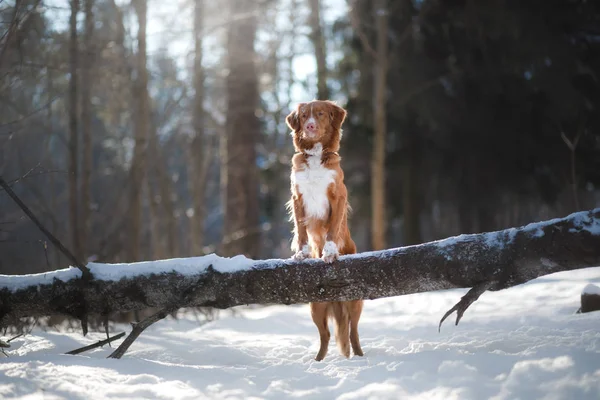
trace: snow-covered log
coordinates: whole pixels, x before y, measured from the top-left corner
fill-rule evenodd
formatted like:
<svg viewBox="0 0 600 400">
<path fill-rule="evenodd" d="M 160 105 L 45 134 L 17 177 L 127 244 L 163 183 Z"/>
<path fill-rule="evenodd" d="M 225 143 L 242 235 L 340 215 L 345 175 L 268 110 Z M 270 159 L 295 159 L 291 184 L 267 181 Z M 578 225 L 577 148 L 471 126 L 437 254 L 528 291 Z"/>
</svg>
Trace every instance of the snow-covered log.
<svg viewBox="0 0 600 400">
<path fill-rule="evenodd" d="M 13 276 L 0 275 L 0 328 L 22 317 L 62 314 L 84 319 L 89 314 L 106 314 L 152 307 L 167 309 L 196 306 L 224 308 L 247 304 L 286 304 L 355 299 L 371 299 L 452 288 L 473 288 L 454 309 L 460 315 L 483 291 L 504 289 L 550 273 L 600 265 L 600 209 L 576 213 L 567 217 L 491 233 L 463 235 L 420 245 L 344 256 L 330 266 L 319 260 L 294 261 L 289 259 L 251 260 L 244 257 L 223 258 L 213 255 L 202 257 L 124 264 L 88 264 L 93 279 L 81 279 L 82 271 L 74 268 L 33 275 Z"/>
</svg>

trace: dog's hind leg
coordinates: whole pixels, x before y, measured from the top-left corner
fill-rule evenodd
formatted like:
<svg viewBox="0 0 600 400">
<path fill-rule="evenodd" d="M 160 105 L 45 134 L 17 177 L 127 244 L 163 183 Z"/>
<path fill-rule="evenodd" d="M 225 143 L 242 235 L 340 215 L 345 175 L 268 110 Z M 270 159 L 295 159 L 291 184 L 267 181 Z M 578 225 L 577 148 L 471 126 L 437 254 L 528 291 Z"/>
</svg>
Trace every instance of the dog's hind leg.
<svg viewBox="0 0 600 400">
<path fill-rule="evenodd" d="M 335 332 L 336 342 L 338 346 L 340 352 L 344 357 L 349 358 L 350 354 L 349 329 L 349 316 L 347 307 L 345 302 L 331 302 L 332 311 L 336 327 Z"/>
<path fill-rule="evenodd" d="M 317 327 L 319 332 L 320 338 L 320 348 L 315 358 L 316 361 L 322 361 L 327 354 L 330 337 L 330 332 L 328 326 L 328 303 L 310 303 L 311 314 L 313 321 Z"/>
<path fill-rule="evenodd" d="M 363 304 L 363 300 L 357 300 L 353 301 L 346 302 L 347 305 L 350 319 L 350 340 L 353 351 L 355 355 L 360 356 L 364 356 L 360 343 L 358 329 L 358 323 L 362 312 Z"/>
</svg>

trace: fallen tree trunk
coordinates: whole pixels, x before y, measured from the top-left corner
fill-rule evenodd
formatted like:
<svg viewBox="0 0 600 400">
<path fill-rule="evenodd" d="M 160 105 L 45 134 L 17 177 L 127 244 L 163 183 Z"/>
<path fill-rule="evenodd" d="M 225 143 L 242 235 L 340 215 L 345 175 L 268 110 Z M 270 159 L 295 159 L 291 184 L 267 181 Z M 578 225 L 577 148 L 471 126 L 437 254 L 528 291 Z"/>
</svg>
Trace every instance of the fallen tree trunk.
<svg viewBox="0 0 600 400">
<path fill-rule="evenodd" d="M 600 265 L 600 209 L 576 213 L 568 217 L 492 233 L 464 235 L 421 245 L 346 256 L 330 265 L 318 260 L 295 261 L 282 259 L 253 261 L 240 256 L 229 259 L 213 255 L 202 257 L 127 264 L 87 264 L 93 279 L 81 279 L 82 272 L 75 268 L 27 276 L 0 276 L 0 328 L 16 322 L 19 318 L 63 314 L 85 320 L 88 314 L 106 315 L 113 312 L 136 310 L 151 307 L 166 309 L 201 306 L 224 308 L 247 304 L 286 304 L 355 299 L 371 299 L 452 288 L 473 288 L 455 308 L 459 315 L 484 291 L 504 289 L 550 273 Z"/>
</svg>

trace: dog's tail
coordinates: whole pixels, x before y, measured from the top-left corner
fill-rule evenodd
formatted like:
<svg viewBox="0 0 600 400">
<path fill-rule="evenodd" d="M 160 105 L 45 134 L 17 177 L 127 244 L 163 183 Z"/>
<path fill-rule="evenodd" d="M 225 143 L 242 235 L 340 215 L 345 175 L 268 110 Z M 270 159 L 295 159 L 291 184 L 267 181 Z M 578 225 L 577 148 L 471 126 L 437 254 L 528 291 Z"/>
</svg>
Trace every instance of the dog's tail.
<svg viewBox="0 0 600 400">
<path fill-rule="evenodd" d="M 333 316 L 335 324 L 335 336 L 337 345 L 341 354 L 347 358 L 350 356 L 349 320 L 349 313 L 347 308 L 345 302 L 332 302 L 330 315 Z"/>
</svg>

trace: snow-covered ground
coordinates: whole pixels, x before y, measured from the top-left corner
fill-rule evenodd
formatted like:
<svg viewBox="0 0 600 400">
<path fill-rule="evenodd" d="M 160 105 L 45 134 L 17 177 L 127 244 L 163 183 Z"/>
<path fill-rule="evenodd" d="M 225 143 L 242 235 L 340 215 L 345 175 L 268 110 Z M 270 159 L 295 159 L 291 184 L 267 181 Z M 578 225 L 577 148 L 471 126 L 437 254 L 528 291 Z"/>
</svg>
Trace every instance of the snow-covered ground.
<svg viewBox="0 0 600 400">
<path fill-rule="evenodd" d="M 95 399 L 110 398 L 133 399 L 285 399 L 411 399 L 596 399 L 600 398 L 600 313 L 576 314 L 582 289 L 589 283 L 600 283 L 600 267 L 546 276 L 508 290 L 484 293 L 467 311 L 458 327 L 453 325 L 454 317 L 449 317 L 438 334 L 437 327 L 440 318 L 467 290 L 456 290 L 418 294 L 366 302 L 360 329 L 365 357 L 341 358 L 332 339 L 329 353 L 324 362 L 313 361 L 318 345 L 316 328 L 312 324 L 307 306 L 276 306 L 253 309 L 239 308 L 236 317 L 223 313 L 219 320 L 201 325 L 190 315 L 158 322 L 144 333 L 121 360 L 105 359 L 112 349 L 106 347 L 76 356 L 69 356 L 62 353 L 102 339 L 102 333 L 90 333 L 86 339 L 79 332 L 64 333 L 36 328 L 30 335 L 13 340 L 8 359 L 0 355 L 0 398 L 45 399 Z M 116 330 L 130 330 L 124 324 Z"/>
</svg>

